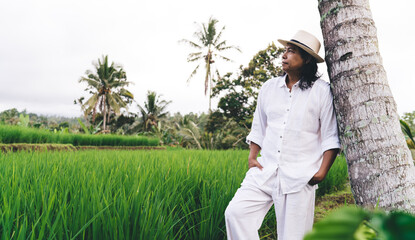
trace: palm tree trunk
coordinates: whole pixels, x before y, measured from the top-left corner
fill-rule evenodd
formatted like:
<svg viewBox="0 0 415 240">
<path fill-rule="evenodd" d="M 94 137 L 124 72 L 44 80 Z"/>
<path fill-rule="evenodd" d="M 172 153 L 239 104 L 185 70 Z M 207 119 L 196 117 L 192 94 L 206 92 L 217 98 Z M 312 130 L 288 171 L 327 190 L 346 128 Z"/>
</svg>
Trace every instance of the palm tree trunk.
<svg viewBox="0 0 415 240">
<path fill-rule="evenodd" d="M 110 116 L 111 118 L 110 112 L 111 114 L 110 110 L 110 106 L 108 106 L 107 111 L 107 123 L 110 123 Z"/>
<path fill-rule="evenodd" d="M 212 88 L 212 76 L 210 76 L 209 87 L 209 114 L 213 113 L 212 112 L 211 107 L 211 102 Z"/>
<path fill-rule="evenodd" d="M 103 130 L 105 133 L 106 127 L 106 96 L 104 93 L 103 98 Z"/>
<path fill-rule="evenodd" d="M 415 168 L 401 130 L 395 102 L 387 82 L 386 72 L 383 67 L 379 50 L 376 30 L 369 6 L 369 0 L 319 0 L 318 6 L 321 18 L 321 25 L 324 41 L 328 71 L 331 82 L 339 130 L 339 135 L 346 155 L 352 191 L 357 204 L 365 206 L 375 206 L 378 200 L 380 207 L 387 209 L 401 209 L 415 212 Z"/>
<path fill-rule="evenodd" d="M 212 83 L 211 85 L 212 80 L 211 71 L 212 57 L 212 53 L 209 46 L 208 52 L 206 56 L 206 70 L 205 87 L 205 96 L 207 92 L 208 87 L 209 89 L 209 113 L 211 113 L 211 91 Z"/>
</svg>

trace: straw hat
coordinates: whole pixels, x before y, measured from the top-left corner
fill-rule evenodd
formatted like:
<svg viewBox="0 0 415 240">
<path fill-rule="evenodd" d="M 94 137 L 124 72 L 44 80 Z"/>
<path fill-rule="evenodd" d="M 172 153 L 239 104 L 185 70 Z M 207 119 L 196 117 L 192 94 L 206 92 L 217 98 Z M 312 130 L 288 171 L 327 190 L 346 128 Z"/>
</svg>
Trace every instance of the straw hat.
<svg viewBox="0 0 415 240">
<path fill-rule="evenodd" d="M 321 45 L 319 40 L 313 35 L 305 31 L 301 30 L 299 30 L 294 36 L 291 40 L 286 40 L 278 39 L 278 42 L 285 46 L 289 43 L 295 45 L 299 47 L 308 53 L 316 59 L 318 63 L 324 62 L 324 59 L 319 56 L 318 54 Z"/>
</svg>

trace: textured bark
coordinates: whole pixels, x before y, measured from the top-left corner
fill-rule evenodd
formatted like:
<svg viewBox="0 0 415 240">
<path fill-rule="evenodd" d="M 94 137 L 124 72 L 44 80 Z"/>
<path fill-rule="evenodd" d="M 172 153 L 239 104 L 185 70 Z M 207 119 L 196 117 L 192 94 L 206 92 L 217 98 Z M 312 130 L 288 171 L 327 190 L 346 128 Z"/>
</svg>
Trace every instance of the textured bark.
<svg viewBox="0 0 415 240">
<path fill-rule="evenodd" d="M 408 148 L 401 130 L 396 105 L 387 82 L 387 78 L 379 51 L 376 29 L 371 13 L 368 0 L 319 0 L 319 7 L 328 71 L 331 83 L 339 130 L 340 139 L 346 155 L 352 191 L 357 204 L 371 207 L 375 206 L 378 200 L 381 208 L 388 209 L 402 209 L 415 213 L 415 168 Z"/>
</svg>

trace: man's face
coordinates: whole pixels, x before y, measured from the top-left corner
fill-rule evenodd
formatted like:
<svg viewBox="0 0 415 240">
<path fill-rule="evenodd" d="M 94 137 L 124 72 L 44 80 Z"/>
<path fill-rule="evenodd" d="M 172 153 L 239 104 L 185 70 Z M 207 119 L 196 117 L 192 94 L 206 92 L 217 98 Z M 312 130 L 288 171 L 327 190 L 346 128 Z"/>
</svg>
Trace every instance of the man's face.
<svg viewBox="0 0 415 240">
<path fill-rule="evenodd" d="M 287 44 L 285 51 L 282 57 L 282 68 L 285 72 L 290 73 L 300 72 L 301 69 L 305 63 L 302 57 L 301 56 L 300 51 L 298 47 L 292 44 Z"/>
</svg>

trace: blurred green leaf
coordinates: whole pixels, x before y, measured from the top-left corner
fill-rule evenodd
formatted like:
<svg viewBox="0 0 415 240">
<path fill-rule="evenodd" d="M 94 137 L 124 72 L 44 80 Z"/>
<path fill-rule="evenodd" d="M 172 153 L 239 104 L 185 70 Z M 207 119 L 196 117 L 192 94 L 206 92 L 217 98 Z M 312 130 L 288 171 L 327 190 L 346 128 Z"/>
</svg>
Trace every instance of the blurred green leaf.
<svg viewBox="0 0 415 240">
<path fill-rule="evenodd" d="M 366 236 L 366 235 L 370 236 L 371 231 L 367 229 L 367 225 L 361 226 L 364 221 L 369 219 L 369 214 L 365 211 L 359 208 L 353 207 L 346 207 L 332 213 L 324 219 L 314 225 L 313 230 L 305 236 L 304 240 L 330 240 L 337 239 L 335 240 L 366 239 L 374 239 L 372 238 L 355 238 L 358 237 Z"/>
<path fill-rule="evenodd" d="M 376 239 L 377 234 L 375 230 L 369 226 L 367 221 L 365 219 L 359 226 L 354 235 L 353 239 L 362 240 Z"/>
<path fill-rule="evenodd" d="M 387 240 L 411 240 L 415 239 L 415 217 L 408 213 L 402 212 L 392 212 L 387 216 L 386 216 L 383 222 L 382 228 L 380 229 L 385 235 Z"/>
</svg>

